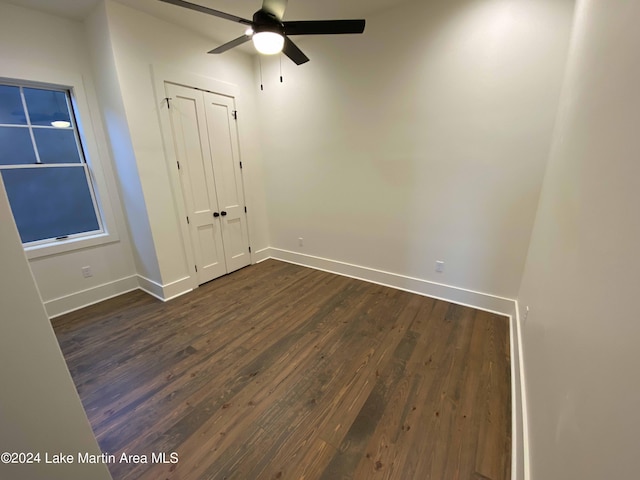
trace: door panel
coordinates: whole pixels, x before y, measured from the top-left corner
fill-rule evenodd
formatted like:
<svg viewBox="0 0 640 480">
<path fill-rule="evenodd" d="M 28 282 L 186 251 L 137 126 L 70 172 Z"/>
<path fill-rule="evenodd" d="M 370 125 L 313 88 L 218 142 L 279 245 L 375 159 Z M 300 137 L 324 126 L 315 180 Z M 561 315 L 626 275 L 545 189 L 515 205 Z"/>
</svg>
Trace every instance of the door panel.
<svg viewBox="0 0 640 480">
<path fill-rule="evenodd" d="M 248 246 L 246 240 L 246 229 L 240 217 L 244 212 L 236 218 L 226 220 L 224 232 L 227 240 L 231 247 L 227 252 L 225 250 L 227 261 L 233 264 L 238 268 L 249 264 L 249 259 Z"/>
<path fill-rule="evenodd" d="M 220 229 L 211 224 L 197 226 L 197 240 L 201 250 L 201 265 L 202 269 L 215 268 L 215 266 L 221 263 L 220 260 L 224 258 L 224 252 L 217 250 L 222 246 L 217 237 L 220 237 Z"/>
<path fill-rule="evenodd" d="M 220 210 L 226 212 L 226 216 L 221 216 L 223 241 L 225 248 L 225 257 L 228 270 L 232 271 L 250 264 L 249 240 L 242 179 L 242 173 L 240 168 L 239 149 L 236 122 L 233 117 L 234 105 L 233 98 L 204 91 L 208 136 L 212 159 L 217 196 Z"/>
<path fill-rule="evenodd" d="M 166 83 L 167 95 L 172 99 L 170 111 L 176 155 L 180 165 L 180 180 L 188 218 L 190 236 L 196 264 L 198 283 L 201 284 L 227 273 L 221 223 L 212 213 L 219 211 L 216 194 L 213 168 L 209 146 L 203 97 L 201 91 Z"/>
</svg>

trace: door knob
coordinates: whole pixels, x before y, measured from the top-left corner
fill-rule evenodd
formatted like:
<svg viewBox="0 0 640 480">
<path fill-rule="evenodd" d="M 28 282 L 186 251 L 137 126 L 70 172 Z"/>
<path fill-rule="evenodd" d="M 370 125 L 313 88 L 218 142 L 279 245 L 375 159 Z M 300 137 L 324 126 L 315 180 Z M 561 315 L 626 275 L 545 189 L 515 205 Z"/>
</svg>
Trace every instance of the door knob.
<svg viewBox="0 0 640 480">
<path fill-rule="evenodd" d="M 216 218 L 220 216 L 221 215 L 217 212 L 213 212 L 213 217 Z"/>
<path fill-rule="evenodd" d="M 227 212 L 226 211 L 222 211 L 219 213 L 223 216 L 226 216 L 227 214 Z"/>
</svg>

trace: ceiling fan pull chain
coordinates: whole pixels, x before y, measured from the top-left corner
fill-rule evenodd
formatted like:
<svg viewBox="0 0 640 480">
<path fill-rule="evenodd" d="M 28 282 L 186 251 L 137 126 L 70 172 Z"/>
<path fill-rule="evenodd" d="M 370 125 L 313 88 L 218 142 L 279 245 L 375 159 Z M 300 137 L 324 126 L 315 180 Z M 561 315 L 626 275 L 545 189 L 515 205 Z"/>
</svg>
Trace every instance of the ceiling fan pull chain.
<svg viewBox="0 0 640 480">
<path fill-rule="evenodd" d="M 280 83 L 283 83 L 282 66 L 282 54 L 279 55 L 280 69 Z"/>
<path fill-rule="evenodd" d="M 261 62 L 261 58 L 260 56 L 258 57 L 259 63 L 260 81 L 260 88 L 262 92 L 264 89 L 263 83 L 262 66 Z"/>
</svg>

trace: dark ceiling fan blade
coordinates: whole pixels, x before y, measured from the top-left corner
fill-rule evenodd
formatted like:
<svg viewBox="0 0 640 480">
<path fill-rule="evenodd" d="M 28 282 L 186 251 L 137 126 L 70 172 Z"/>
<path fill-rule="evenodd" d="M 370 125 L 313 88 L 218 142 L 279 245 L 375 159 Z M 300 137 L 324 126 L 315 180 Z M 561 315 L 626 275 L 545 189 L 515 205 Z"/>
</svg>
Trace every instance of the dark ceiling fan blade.
<svg viewBox="0 0 640 480">
<path fill-rule="evenodd" d="M 182 0 L 160 0 L 160 1 L 174 5 L 179 6 L 200 12 L 236 22 L 247 25 L 252 25 L 252 21 L 240 17 L 216 10 L 203 6 L 192 3 Z"/>
<path fill-rule="evenodd" d="M 237 38 L 218 47 L 208 52 L 210 54 L 219 54 L 245 43 L 251 39 L 251 35 L 243 35 Z"/>
<path fill-rule="evenodd" d="M 365 20 L 360 19 L 358 20 L 330 20 L 308 21 L 288 21 L 284 22 L 284 30 L 287 35 L 312 35 L 335 34 L 358 34 L 363 33 L 365 26 Z"/>
<path fill-rule="evenodd" d="M 286 7 L 287 7 L 288 0 L 263 0 L 262 10 L 263 10 L 272 14 L 279 20 L 282 21 Z"/>
<path fill-rule="evenodd" d="M 305 63 L 309 61 L 309 59 L 289 38 L 285 36 L 285 41 L 283 49 L 283 53 L 293 61 L 296 65 L 300 65 Z"/>
</svg>

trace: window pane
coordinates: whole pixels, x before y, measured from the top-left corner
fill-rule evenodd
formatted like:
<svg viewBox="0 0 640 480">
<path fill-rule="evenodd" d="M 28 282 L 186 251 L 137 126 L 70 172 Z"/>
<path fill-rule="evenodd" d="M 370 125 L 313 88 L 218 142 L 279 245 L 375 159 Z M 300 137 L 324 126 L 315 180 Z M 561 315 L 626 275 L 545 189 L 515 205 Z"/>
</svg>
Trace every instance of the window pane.
<svg viewBox="0 0 640 480">
<path fill-rule="evenodd" d="M 41 128 L 34 128 L 33 131 L 41 163 L 81 163 L 77 145 L 73 129 Z"/>
<path fill-rule="evenodd" d="M 25 164 L 33 164 L 37 162 L 30 134 L 28 128 L 14 127 L 0 127 L 0 165 Z"/>
<path fill-rule="evenodd" d="M 33 125 L 44 125 L 51 126 L 53 121 L 61 121 L 70 122 L 70 116 L 67 104 L 65 92 L 39 89 L 29 88 L 23 88 L 31 123 Z"/>
<path fill-rule="evenodd" d="M 27 122 L 20 94 L 19 87 L 3 85 L 0 85 L 0 124 L 18 124 L 25 125 Z"/>
<path fill-rule="evenodd" d="M 100 230 L 83 166 L 78 167 L 43 167 L 3 170 L 2 174 L 10 203 L 17 226 L 23 243 L 73 234 Z"/>
</svg>

